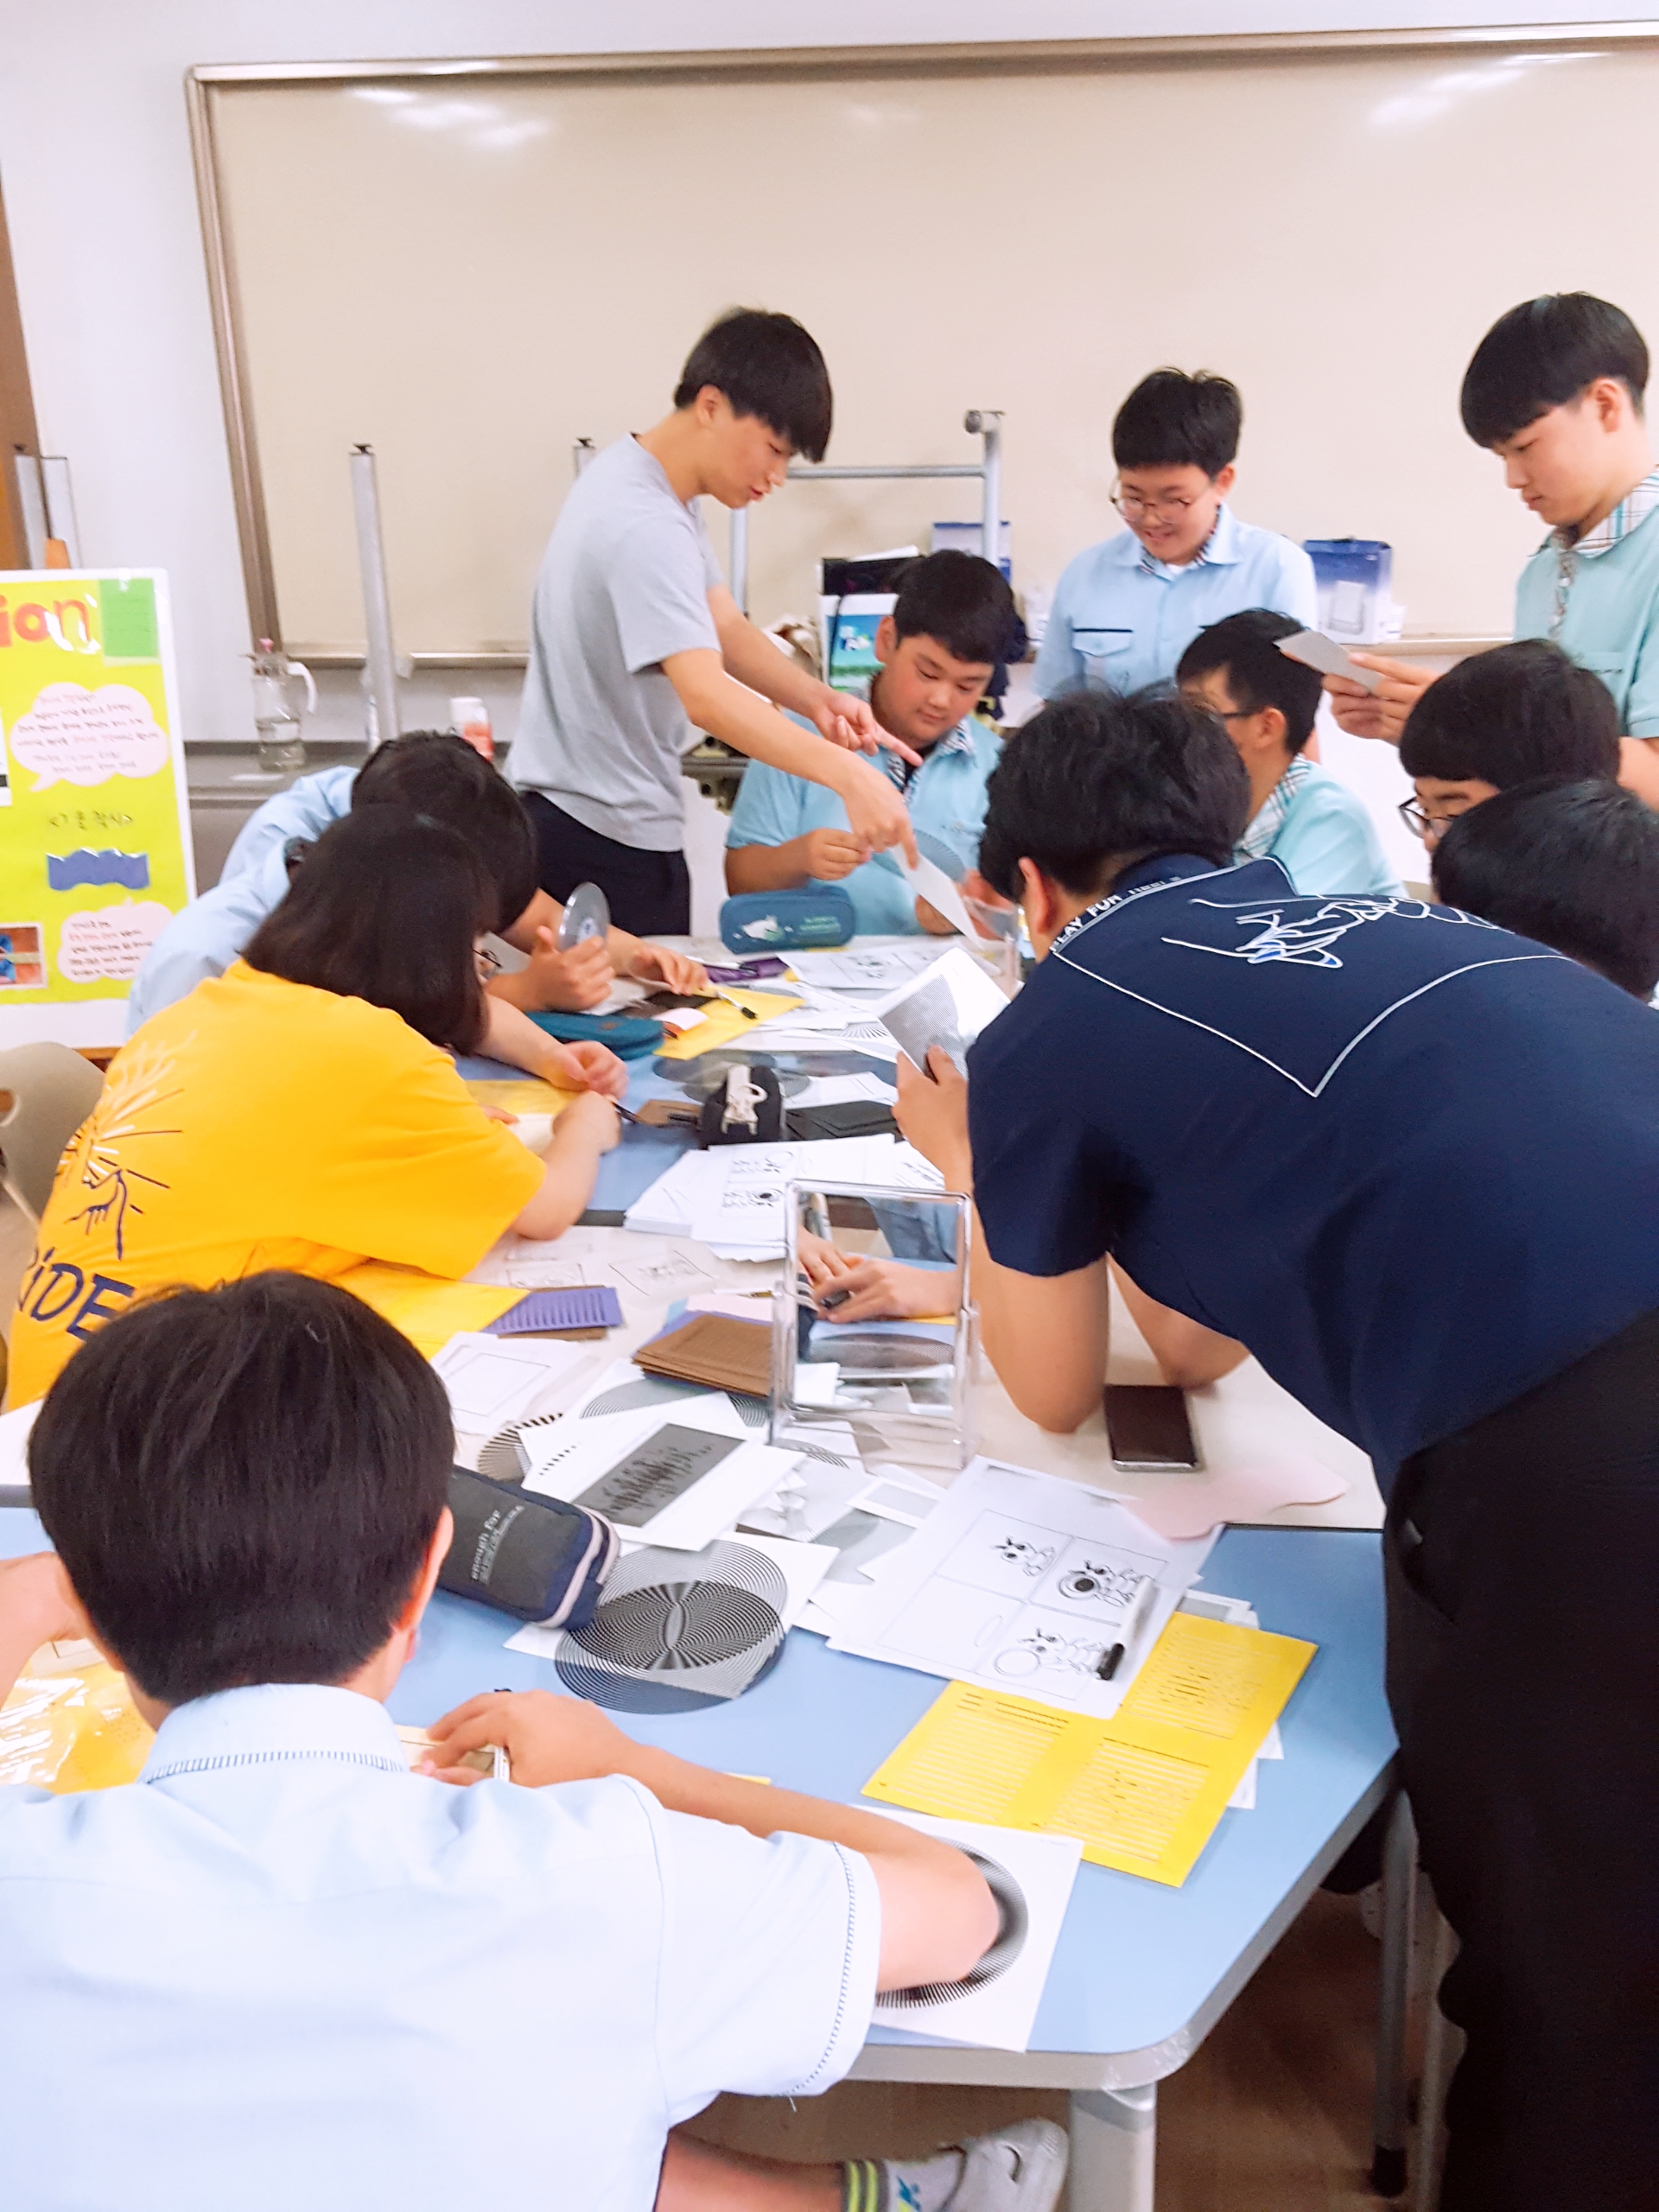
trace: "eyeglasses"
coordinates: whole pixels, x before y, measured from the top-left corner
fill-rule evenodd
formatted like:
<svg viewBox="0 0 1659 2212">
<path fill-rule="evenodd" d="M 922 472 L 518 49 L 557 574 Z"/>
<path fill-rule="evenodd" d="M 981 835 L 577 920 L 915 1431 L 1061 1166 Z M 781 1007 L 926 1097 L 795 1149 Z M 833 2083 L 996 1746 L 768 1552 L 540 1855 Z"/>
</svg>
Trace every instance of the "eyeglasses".
<svg viewBox="0 0 1659 2212">
<path fill-rule="evenodd" d="M 1120 484 L 1115 481 L 1109 499 L 1125 520 L 1131 523 L 1151 517 L 1163 516 L 1178 520 L 1200 502 L 1198 498 L 1172 498 L 1147 501 L 1135 493 L 1123 492 Z"/>
<path fill-rule="evenodd" d="M 1398 803 L 1397 812 L 1406 826 L 1426 844 L 1433 845 L 1443 836 L 1449 823 L 1459 817 L 1454 814 L 1429 815 L 1414 798 Z"/>
</svg>

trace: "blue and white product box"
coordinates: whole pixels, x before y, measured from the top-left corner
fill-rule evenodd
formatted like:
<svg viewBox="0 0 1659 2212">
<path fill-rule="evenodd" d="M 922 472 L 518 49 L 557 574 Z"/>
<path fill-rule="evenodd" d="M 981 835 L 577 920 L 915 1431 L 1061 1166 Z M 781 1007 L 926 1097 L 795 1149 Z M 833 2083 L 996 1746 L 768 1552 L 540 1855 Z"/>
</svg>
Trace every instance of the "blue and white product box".
<svg viewBox="0 0 1659 2212">
<path fill-rule="evenodd" d="M 980 521 L 935 521 L 931 529 L 931 551 L 957 550 L 980 556 L 983 550 L 983 530 Z M 1012 582 L 1012 533 L 1010 522 L 1004 518 L 999 526 L 997 563 L 1005 578 Z"/>
<path fill-rule="evenodd" d="M 1319 626 L 1327 636 L 1345 643 L 1371 644 L 1397 633 L 1392 626 L 1394 613 L 1391 588 L 1392 549 L 1389 543 L 1353 538 L 1305 541 L 1305 546 L 1314 569 L 1318 597 Z"/>
</svg>

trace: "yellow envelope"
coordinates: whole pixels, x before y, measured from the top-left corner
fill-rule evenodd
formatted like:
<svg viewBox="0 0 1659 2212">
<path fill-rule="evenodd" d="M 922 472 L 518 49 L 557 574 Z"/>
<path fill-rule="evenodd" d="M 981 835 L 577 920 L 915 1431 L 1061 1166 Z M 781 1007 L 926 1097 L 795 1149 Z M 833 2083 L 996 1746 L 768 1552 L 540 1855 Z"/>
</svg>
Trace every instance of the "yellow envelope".
<svg viewBox="0 0 1659 2212">
<path fill-rule="evenodd" d="M 754 1034 L 764 1020 L 790 1010 L 802 1003 L 798 996 L 732 988 L 728 995 L 703 1008 L 706 1018 L 680 1037 L 665 1041 L 658 1057 L 671 1060 L 687 1059 Z M 739 1007 L 747 1008 L 755 1015 L 755 1020 L 746 1020 Z"/>
<path fill-rule="evenodd" d="M 1202 1853 L 1243 1776 L 1315 1652 L 1312 1643 L 1179 1612 L 1173 1616 L 1116 1716 L 1108 1720 L 1077 1714 L 965 1683 L 952 1683 L 865 1786 L 865 1795 L 931 1815 L 1081 1838 L 1090 1861 L 1179 1887 Z"/>
<path fill-rule="evenodd" d="M 458 1332 L 480 1332 L 524 1296 L 523 1289 L 448 1281 L 390 1263 L 365 1261 L 336 1279 L 340 1287 L 362 1300 L 403 1332 L 429 1360 Z"/>
</svg>

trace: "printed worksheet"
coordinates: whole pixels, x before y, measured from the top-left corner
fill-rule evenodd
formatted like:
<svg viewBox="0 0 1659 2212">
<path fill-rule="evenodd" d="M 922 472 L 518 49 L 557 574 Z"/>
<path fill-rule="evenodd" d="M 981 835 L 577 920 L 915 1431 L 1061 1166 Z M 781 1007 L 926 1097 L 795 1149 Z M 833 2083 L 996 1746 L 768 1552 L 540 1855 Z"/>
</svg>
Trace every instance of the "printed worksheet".
<svg viewBox="0 0 1659 2212">
<path fill-rule="evenodd" d="M 831 1646 L 1103 1718 L 1115 1713 L 1179 1599 L 1199 1572 L 1216 1534 L 1179 1542 L 1158 1535 L 1119 1500 L 1076 1482 L 981 1459 L 963 1472 L 909 1542 L 861 1618 L 857 1637 L 834 1637 Z"/>
</svg>

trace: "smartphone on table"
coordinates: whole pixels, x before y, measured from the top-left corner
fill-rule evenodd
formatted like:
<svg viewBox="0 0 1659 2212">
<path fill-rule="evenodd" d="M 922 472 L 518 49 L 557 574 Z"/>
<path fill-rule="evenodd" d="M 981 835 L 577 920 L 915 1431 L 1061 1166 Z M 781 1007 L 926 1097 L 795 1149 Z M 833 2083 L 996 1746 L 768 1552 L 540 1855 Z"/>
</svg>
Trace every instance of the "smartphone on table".
<svg viewBox="0 0 1659 2212">
<path fill-rule="evenodd" d="M 1182 1390 L 1169 1385 L 1106 1385 L 1103 1394 L 1110 1455 L 1115 1465 L 1125 1471 L 1197 1471 L 1203 1464 Z"/>
</svg>

